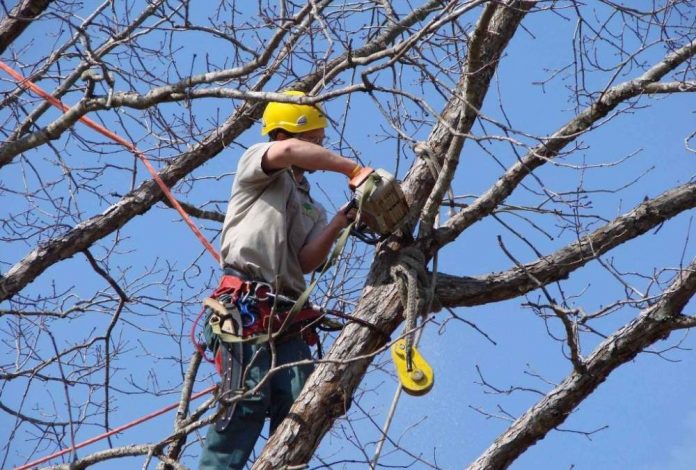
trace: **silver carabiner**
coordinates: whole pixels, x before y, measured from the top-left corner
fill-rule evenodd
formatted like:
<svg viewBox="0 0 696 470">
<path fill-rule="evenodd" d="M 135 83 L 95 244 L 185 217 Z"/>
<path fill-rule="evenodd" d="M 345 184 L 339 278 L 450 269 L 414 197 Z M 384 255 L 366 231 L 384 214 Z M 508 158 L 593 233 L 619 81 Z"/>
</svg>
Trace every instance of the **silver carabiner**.
<svg viewBox="0 0 696 470">
<path fill-rule="evenodd" d="M 254 294 L 258 301 L 263 302 L 268 300 L 273 293 L 273 288 L 271 284 L 263 282 L 256 282 L 254 290 Z M 259 288 L 266 288 L 266 291 L 263 297 L 259 295 Z"/>
</svg>

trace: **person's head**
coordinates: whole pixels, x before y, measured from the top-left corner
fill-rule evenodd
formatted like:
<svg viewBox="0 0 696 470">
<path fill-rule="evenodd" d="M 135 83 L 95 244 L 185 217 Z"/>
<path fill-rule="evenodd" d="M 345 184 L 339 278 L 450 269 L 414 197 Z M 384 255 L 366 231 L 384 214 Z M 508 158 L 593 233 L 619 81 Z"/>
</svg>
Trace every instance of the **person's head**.
<svg viewBox="0 0 696 470">
<path fill-rule="evenodd" d="M 264 112 L 262 120 L 262 135 L 269 135 L 270 140 L 282 140 L 293 137 L 320 145 L 322 145 L 325 136 L 324 129 L 327 125 L 327 120 L 321 108 L 317 105 L 303 105 L 291 103 L 269 102 Z M 305 96 L 305 92 L 297 91 L 287 91 L 282 93 L 289 96 Z"/>
</svg>

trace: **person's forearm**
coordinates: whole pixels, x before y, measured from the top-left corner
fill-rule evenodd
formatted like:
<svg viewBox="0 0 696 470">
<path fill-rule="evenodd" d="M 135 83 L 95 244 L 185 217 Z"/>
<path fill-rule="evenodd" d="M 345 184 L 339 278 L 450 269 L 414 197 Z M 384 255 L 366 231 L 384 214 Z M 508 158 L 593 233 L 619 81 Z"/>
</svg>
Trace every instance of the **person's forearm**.
<svg viewBox="0 0 696 470">
<path fill-rule="evenodd" d="M 269 148 L 263 160 L 264 170 L 269 171 L 294 166 L 308 170 L 326 170 L 341 173 L 349 177 L 352 175 L 358 165 L 350 159 L 343 157 L 332 152 L 319 145 L 293 138 L 276 142 Z"/>
<path fill-rule="evenodd" d="M 302 271 L 306 274 L 311 272 L 318 268 L 325 260 L 329 253 L 335 241 L 341 233 L 341 231 L 347 224 L 343 221 L 335 217 L 324 229 L 321 233 L 302 248 L 299 254 L 299 260 Z"/>
</svg>

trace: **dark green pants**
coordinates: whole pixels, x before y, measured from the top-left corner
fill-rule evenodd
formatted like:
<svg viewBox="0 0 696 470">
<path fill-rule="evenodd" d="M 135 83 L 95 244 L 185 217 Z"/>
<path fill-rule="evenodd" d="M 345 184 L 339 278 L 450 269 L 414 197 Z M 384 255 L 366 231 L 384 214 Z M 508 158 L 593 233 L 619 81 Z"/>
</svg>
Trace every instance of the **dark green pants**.
<svg viewBox="0 0 696 470">
<path fill-rule="evenodd" d="M 275 373 L 272 377 L 261 389 L 258 395 L 238 402 L 232 419 L 224 432 L 220 433 L 215 430 L 214 424 L 209 427 L 199 466 L 200 470 L 215 470 L 242 469 L 247 461 L 263 428 L 265 417 L 270 415 L 270 428 L 271 434 L 288 413 L 290 408 L 299 394 L 306 380 L 313 369 L 312 364 L 287 368 Z M 258 349 L 259 351 L 247 373 L 245 384 L 246 389 L 251 389 L 257 385 L 270 369 L 271 357 L 269 345 L 265 343 L 260 345 L 244 345 L 244 362 L 246 367 Z M 285 340 L 276 345 L 276 366 L 311 358 L 310 349 L 299 336 Z"/>
</svg>

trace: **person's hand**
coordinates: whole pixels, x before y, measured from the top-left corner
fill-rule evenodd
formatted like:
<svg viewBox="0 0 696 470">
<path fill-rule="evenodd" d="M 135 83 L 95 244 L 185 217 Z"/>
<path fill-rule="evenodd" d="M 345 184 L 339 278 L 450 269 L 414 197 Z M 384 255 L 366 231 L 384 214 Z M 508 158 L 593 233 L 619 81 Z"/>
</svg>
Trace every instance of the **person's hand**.
<svg viewBox="0 0 696 470">
<path fill-rule="evenodd" d="M 350 224 L 356 218 L 357 214 L 357 208 L 356 201 L 353 199 L 340 207 L 334 218 L 332 222 L 334 222 L 340 226 L 340 228 L 344 228 Z"/>
</svg>

